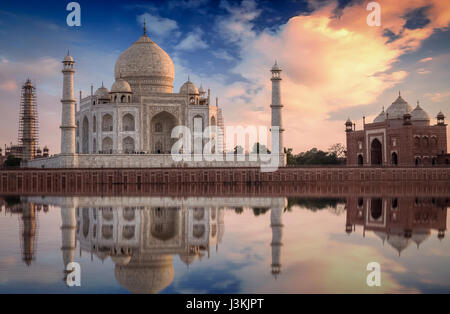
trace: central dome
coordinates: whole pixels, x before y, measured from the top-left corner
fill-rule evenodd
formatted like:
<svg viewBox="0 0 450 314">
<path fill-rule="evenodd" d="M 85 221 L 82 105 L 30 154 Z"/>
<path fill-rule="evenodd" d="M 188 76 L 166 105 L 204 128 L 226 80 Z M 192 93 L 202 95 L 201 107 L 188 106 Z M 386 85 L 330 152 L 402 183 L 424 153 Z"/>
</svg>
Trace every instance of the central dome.
<svg viewBox="0 0 450 314">
<path fill-rule="evenodd" d="M 399 95 L 397 99 L 390 105 L 386 111 L 387 114 L 389 119 L 403 119 L 404 114 L 411 113 L 412 109 L 412 107 Z"/>
<path fill-rule="evenodd" d="M 144 30 L 144 35 L 142 36 L 120 55 L 115 65 L 115 76 L 116 80 L 121 78 L 127 81 L 130 85 L 133 91 L 138 94 L 157 93 L 172 93 L 173 89 L 174 71 L 174 66 L 172 60 L 168 54 L 148 37 Z"/>
</svg>

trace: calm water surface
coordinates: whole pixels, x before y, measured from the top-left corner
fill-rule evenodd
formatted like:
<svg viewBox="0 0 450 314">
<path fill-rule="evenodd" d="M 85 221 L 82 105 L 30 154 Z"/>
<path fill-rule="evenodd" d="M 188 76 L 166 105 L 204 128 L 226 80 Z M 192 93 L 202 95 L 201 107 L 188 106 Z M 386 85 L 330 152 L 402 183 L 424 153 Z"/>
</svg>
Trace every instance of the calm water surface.
<svg viewBox="0 0 450 314">
<path fill-rule="evenodd" d="M 450 242 L 446 234 L 449 200 L 443 197 L 388 196 L 327 198 L 243 197 L 78 197 L 0 197 L 0 293 L 313 293 L 450 292 Z M 81 265 L 81 287 L 68 287 L 65 282 L 65 265 L 73 260 Z M 366 283 L 368 262 L 378 262 L 381 266 L 381 287 L 369 288 Z"/>
</svg>

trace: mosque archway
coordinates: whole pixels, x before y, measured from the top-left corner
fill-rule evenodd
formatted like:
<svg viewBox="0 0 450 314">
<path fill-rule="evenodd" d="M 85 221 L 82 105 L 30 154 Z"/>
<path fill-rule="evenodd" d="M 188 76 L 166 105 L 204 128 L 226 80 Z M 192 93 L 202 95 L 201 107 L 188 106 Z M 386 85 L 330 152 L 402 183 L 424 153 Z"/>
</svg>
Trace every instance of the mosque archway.
<svg viewBox="0 0 450 314">
<path fill-rule="evenodd" d="M 109 137 L 107 137 L 103 139 L 102 144 L 102 149 L 103 153 L 112 153 L 113 147 L 113 140 Z"/>
<path fill-rule="evenodd" d="M 371 165 L 376 165 L 378 166 L 382 164 L 382 146 L 381 142 L 377 139 L 374 139 L 371 144 Z"/>
<path fill-rule="evenodd" d="M 396 152 L 393 152 L 392 155 L 392 165 L 397 166 L 398 164 L 398 156 Z"/>
<path fill-rule="evenodd" d="M 361 166 L 362 166 L 364 162 L 363 157 L 362 155 L 358 155 L 358 165 Z"/>
<path fill-rule="evenodd" d="M 380 198 L 372 198 L 371 203 L 371 218 L 374 220 L 378 220 L 381 218 L 382 214 L 382 199 Z"/>
<path fill-rule="evenodd" d="M 178 125 L 178 121 L 175 116 L 165 111 L 163 111 L 154 116 L 151 120 L 151 141 L 150 145 L 152 153 L 157 154 L 167 154 L 171 152 L 172 147 L 176 140 L 171 138 L 171 134 L 174 127 Z"/>
<path fill-rule="evenodd" d="M 112 132 L 113 130 L 113 117 L 109 114 L 105 114 L 102 119 L 102 131 L 105 132 Z"/>
<path fill-rule="evenodd" d="M 179 214 L 179 210 L 175 208 L 151 208 L 151 233 L 154 238 L 164 241 L 170 240 L 178 234 Z"/>
<path fill-rule="evenodd" d="M 88 117 L 84 117 L 82 124 L 82 154 L 89 154 L 89 122 L 87 118 Z"/>
<path fill-rule="evenodd" d="M 125 116 L 124 114 L 122 121 L 122 125 L 123 131 L 135 131 L 135 120 L 133 115 L 131 114 L 126 114 Z"/>
<path fill-rule="evenodd" d="M 122 146 L 123 152 L 127 154 L 132 153 L 135 151 L 135 142 L 133 138 L 131 137 L 127 137 L 123 139 L 123 144 Z"/>
</svg>

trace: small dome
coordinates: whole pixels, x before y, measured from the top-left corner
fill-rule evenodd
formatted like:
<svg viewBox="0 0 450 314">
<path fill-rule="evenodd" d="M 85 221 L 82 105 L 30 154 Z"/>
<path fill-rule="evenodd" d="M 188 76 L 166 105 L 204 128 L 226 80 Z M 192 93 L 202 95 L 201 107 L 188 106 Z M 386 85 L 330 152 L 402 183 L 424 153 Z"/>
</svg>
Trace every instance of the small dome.
<svg viewBox="0 0 450 314">
<path fill-rule="evenodd" d="M 121 78 L 118 78 L 114 83 L 111 88 L 111 93 L 131 93 L 131 88 L 128 82 Z"/>
<path fill-rule="evenodd" d="M 404 114 L 411 113 L 412 109 L 412 107 L 399 95 L 397 99 L 390 105 L 386 111 L 386 115 L 387 114 L 389 119 L 403 119 Z"/>
<path fill-rule="evenodd" d="M 388 236 L 387 242 L 395 249 L 396 249 L 399 254 L 409 246 L 411 242 L 410 239 L 405 237 L 402 233 L 398 232 L 395 232 L 397 233 Z"/>
<path fill-rule="evenodd" d="M 74 62 L 74 59 L 68 54 L 67 54 L 63 61 L 64 62 Z"/>
<path fill-rule="evenodd" d="M 202 85 L 201 84 L 199 91 L 200 94 L 205 94 L 206 92 Z"/>
<path fill-rule="evenodd" d="M 195 84 L 188 79 L 188 81 L 184 83 L 180 89 L 180 94 L 197 95 L 199 94 L 199 91 Z"/>
<path fill-rule="evenodd" d="M 444 119 L 445 117 L 443 113 L 442 112 L 441 110 L 437 115 L 437 118 L 440 119 Z"/>
<path fill-rule="evenodd" d="M 273 67 L 272 66 L 272 71 L 281 71 L 281 69 L 277 62 L 276 61 Z"/>
<path fill-rule="evenodd" d="M 110 99 L 109 94 L 109 93 L 108 89 L 103 86 L 103 83 L 101 87 L 95 92 L 95 97 L 96 95 L 97 99 L 108 100 Z"/>
<path fill-rule="evenodd" d="M 384 110 L 384 107 L 382 111 L 376 118 L 375 118 L 373 122 L 376 123 L 384 122 L 386 119 L 386 114 Z"/>
<path fill-rule="evenodd" d="M 350 118 L 348 118 L 345 124 L 346 125 L 353 125 L 352 120 L 351 122 Z"/>
<path fill-rule="evenodd" d="M 418 231 L 414 231 L 412 235 L 412 240 L 419 248 L 420 244 L 427 240 L 430 236 L 430 231 L 428 230 L 416 230 Z"/>
<path fill-rule="evenodd" d="M 417 105 L 415 109 L 411 112 L 411 119 L 417 121 L 430 121 L 430 118 L 426 111 L 424 111 L 420 106 L 418 102 Z"/>
</svg>

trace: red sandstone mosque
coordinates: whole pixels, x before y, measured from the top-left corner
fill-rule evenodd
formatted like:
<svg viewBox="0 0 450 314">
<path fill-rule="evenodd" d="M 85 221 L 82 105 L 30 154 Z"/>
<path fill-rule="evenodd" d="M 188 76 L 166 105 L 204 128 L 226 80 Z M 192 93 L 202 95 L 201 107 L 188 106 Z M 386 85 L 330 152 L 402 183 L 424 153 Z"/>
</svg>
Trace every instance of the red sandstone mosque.
<svg viewBox="0 0 450 314">
<path fill-rule="evenodd" d="M 418 102 L 414 110 L 399 94 L 398 98 L 386 109 L 382 111 L 371 123 L 366 124 L 364 117 L 363 130 L 357 130 L 355 125 L 349 118 L 345 124 L 346 128 L 347 154 L 347 166 L 429 166 L 437 164 L 448 164 L 450 159 L 447 153 L 447 141 L 445 117 L 441 111 L 437 116 L 437 121 L 436 125 L 431 125 L 428 113 L 422 109 Z"/>
</svg>

